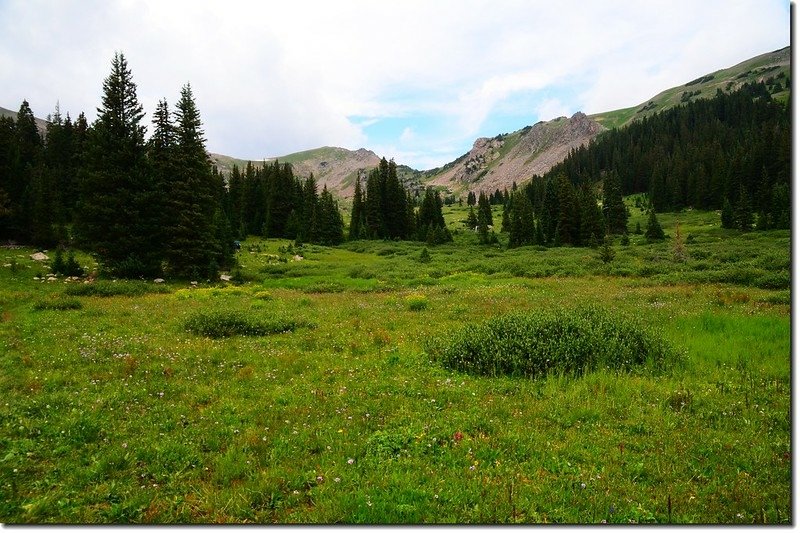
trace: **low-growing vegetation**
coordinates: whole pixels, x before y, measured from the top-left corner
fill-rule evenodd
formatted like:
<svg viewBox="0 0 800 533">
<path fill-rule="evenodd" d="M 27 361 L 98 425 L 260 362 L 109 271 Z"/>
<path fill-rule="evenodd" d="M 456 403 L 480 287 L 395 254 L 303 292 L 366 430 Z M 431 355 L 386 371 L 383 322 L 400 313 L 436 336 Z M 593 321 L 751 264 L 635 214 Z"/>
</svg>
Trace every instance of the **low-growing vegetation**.
<svg viewBox="0 0 800 533">
<path fill-rule="evenodd" d="M 249 238 L 237 254 L 239 282 L 170 280 L 165 283 L 91 280 L 97 266 L 78 250 L 76 256 L 88 275 L 76 281 L 49 275 L 48 264 L 31 260 L 32 248 L 0 248 L 0 283 L 0 507 L 0 521 L 8 523 L 338 523 L 357 524 L 440 523 L 786 524 L 792 522 L 790 267 L 788 230 L 744 232 L 719 228 L 719 212 L 695 210 L 658 215 L 666 240 L 649 243 L 643 234 L 630 233 L 628 245 L 613 239 L 614 258 L 605 264 L 593 248 L 528 246 L 508 250 L 504 232 L 498 244 L 481 244 L 478 232 L 457 230 L 469 209 L 455 205 L 442 210 L 454 243 L 356 241 L 333 247 L 304 245 L 302 260 L 275 261 L 298 249 L 289 240 Z M 646 226 L 648 213 L 628 197 L 629 227 Z M 457 366 L 466 345 L 483 370 Z M 685 238 L 683 258 L 676 258 L 674 232 L 678 222 Z M 426 247 L 430 262 L 419 260 Z"/>
<path fill-rule="evenodd" d="M 214 311 L 201 311 L 194 314 L 185 321 L 184 326 L 187 331 L 212 338 L 222 338 L 236 335 L 251 336 L 263 336 L 294 331 L 297 327 L 310 326 L 292 319 L 274 317 L 269 319 L 252 316 L 239 311 L 216 310 Z"/>
<path fill-rule="evenodd" d="M 498 316 L 476 325 L 468 325 L 458 332 L 430 344 L 429 349 L 442 364 L 454 369 L 482 375 L 536 378 L 552 373 L 574 376 L 599 369 L 618 370 L 630 370 L 645 366 L 652 369 L 663 369 L 677 362 L 678 354 L 662 337 L 640 321 L 628 316 L 616 315 L 596 306 L 573 309 L 537 310 Z"/>
</svg>

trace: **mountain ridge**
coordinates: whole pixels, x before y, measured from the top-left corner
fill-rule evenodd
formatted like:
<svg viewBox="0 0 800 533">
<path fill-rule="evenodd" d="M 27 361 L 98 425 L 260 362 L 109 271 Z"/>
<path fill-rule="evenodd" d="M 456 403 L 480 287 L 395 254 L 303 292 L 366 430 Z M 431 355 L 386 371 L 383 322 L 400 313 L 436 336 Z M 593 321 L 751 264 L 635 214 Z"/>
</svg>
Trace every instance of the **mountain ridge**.
<svg viewBox="0 0 800 533">
<path fill-rule="evenodd" d="M 418 190 L 430 185 L 458 195 L 470 190 L 491 192 L 527 182 L 535 175 L 542 175 L 566 158 L 570 151 L 586 144 L 609 129 L 626 126 L 632 122 L 699 98 L 710 98 L 719 90 L 731 92 L 750 82 L 768 81 L 774 98 L 788 100 L 790 92 L 791 46 L 755 56 L 730 67 L 718 70 L 682 84 L 662 91 L 636 106 L 588 115 L 579 111 L 571 117 L 561 117 L 527 126 L 513 132 L 476 139 L 468 152 L 443 166 L 427 170 L 417 170 L 398 163 L 398 175 L 407 187 Z M 324 146 L 276 157 L 251 162 L 256 165 L 278 161 L 292 164 L 295 175 L 303 177 L 313 174 L 320 188 L 324 186 L 342 198 L 352 198 L 356 177 L 364 176 L 380 162 L 380 156 L 364 147 L 354 150 L 338 147 Z M 229 173 L 235 163 L 243 170 L 249 161 L 217 153 L 208 154 L 221 173 Z M 16 117 L 16 112 L 0 107 L 0 116 Z M 47 121 L 37 118 L 37 124 L 41 131 L 45 130 Z"/>
</svg>

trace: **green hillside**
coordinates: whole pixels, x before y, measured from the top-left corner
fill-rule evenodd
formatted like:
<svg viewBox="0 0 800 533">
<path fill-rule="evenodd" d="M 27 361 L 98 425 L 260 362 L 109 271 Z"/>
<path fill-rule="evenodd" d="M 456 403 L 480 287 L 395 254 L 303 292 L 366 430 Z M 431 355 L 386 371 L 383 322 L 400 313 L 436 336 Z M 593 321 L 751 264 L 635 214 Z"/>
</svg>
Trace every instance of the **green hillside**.
<svg viewBox="0 0 800 533">
<path fill-rule="evenodd" d="M 731 92 L 736 90 L 746 83 L 764 81 L 769 86 L 774 98 L 781 100 L 788 99 L 790 90 L 791 58 L 791 47 L 786 47 L 779 50 L 757 56 L 727 69 L 722 69 L 675 87 L 663 91 L 647 101 L 632 107 L 595 114 L 589 116 L 609 129 L 624 126 L 634 120 L 646 117 L 695 99 L 712 97 L 717 91 Z"/>
</svg>

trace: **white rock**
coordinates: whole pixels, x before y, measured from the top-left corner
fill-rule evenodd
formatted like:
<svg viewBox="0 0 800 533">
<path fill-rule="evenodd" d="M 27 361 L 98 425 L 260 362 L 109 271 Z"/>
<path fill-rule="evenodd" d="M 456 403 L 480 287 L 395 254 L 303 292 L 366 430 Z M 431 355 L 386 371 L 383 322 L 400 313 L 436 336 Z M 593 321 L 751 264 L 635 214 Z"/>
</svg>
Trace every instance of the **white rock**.
<svg viewBox="0 0 800 533">
<path fill-rule="evenodd" d="M 222 274 L 220 276 L 220 280 L 228 282 L 233 278 L 230 275 Z"/>
<path fill-rule="evenodd" d="M 165 282 L 165 280 L 161 278 L 156 278 L 155 280 L 154 278 L 154 283 L 160 284 Z"/>
<path fill-rule="evenodd" d="M 47 255 L 41 252 L 36 252 L 38 253 L 31 254 L 30 257 L 32 260 L 39 261 L 44 261 L 49 259 Z"/>
<path fill-rule="evenodd" d="M 303 257 L 298 255 L 294 255 L 293 257 L 293 261 L 300 261 L 304 259 Z"/>
</svg>

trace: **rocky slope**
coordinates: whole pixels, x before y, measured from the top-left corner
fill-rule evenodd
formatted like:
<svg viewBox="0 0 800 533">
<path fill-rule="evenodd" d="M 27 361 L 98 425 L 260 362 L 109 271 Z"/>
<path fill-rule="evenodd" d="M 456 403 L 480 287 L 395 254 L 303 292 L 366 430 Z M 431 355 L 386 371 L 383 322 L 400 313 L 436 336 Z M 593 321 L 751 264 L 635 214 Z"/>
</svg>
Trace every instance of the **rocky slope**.
<svg viewBox="0 0 800 533">
<path fill-rule="evenodd" d="M 537 174 L 541 175 L 565 158 L 572 149 L 585 145 L 606 128 L 579 111 L 570 118 L 562 117 L 546 122 L 541 122 L 512 133 L 491 138 L 480 138 L 476 140 L 471 151 L 443 168 L 425 172 L 423 180 L 428 184 L 443 186 L 456 193 L 467 190 L 492 192 L 496 189 L 510 188 L 514 182 L 521 184 Z"/>
<path fill-rule="evenodd" d="M 313 173 L 320 191 L 325 186 L 333 193 L 343 198 L 352 198 L 356 177 L 361 176 L 363 180 L 369 171 L 379 165 L 380 157 L 373 152 L 363 148 L 354 151 L 337 147 L 323 147 L 266 160 L 267 164 L 276 160 L 282 163 L 291 163 L 295 177 L 304 178 Z M 248 161 L 211 153 L 211 159 L 221 173 L 229 173 L 235 163 L 243 170 Z M 401 165 L 398 169 L 398 176 L 410 188 L 417 188 L 420 172 Z M 264 161 L 254 161 L 254 165 L 261 165 Z"/>
</svg>

